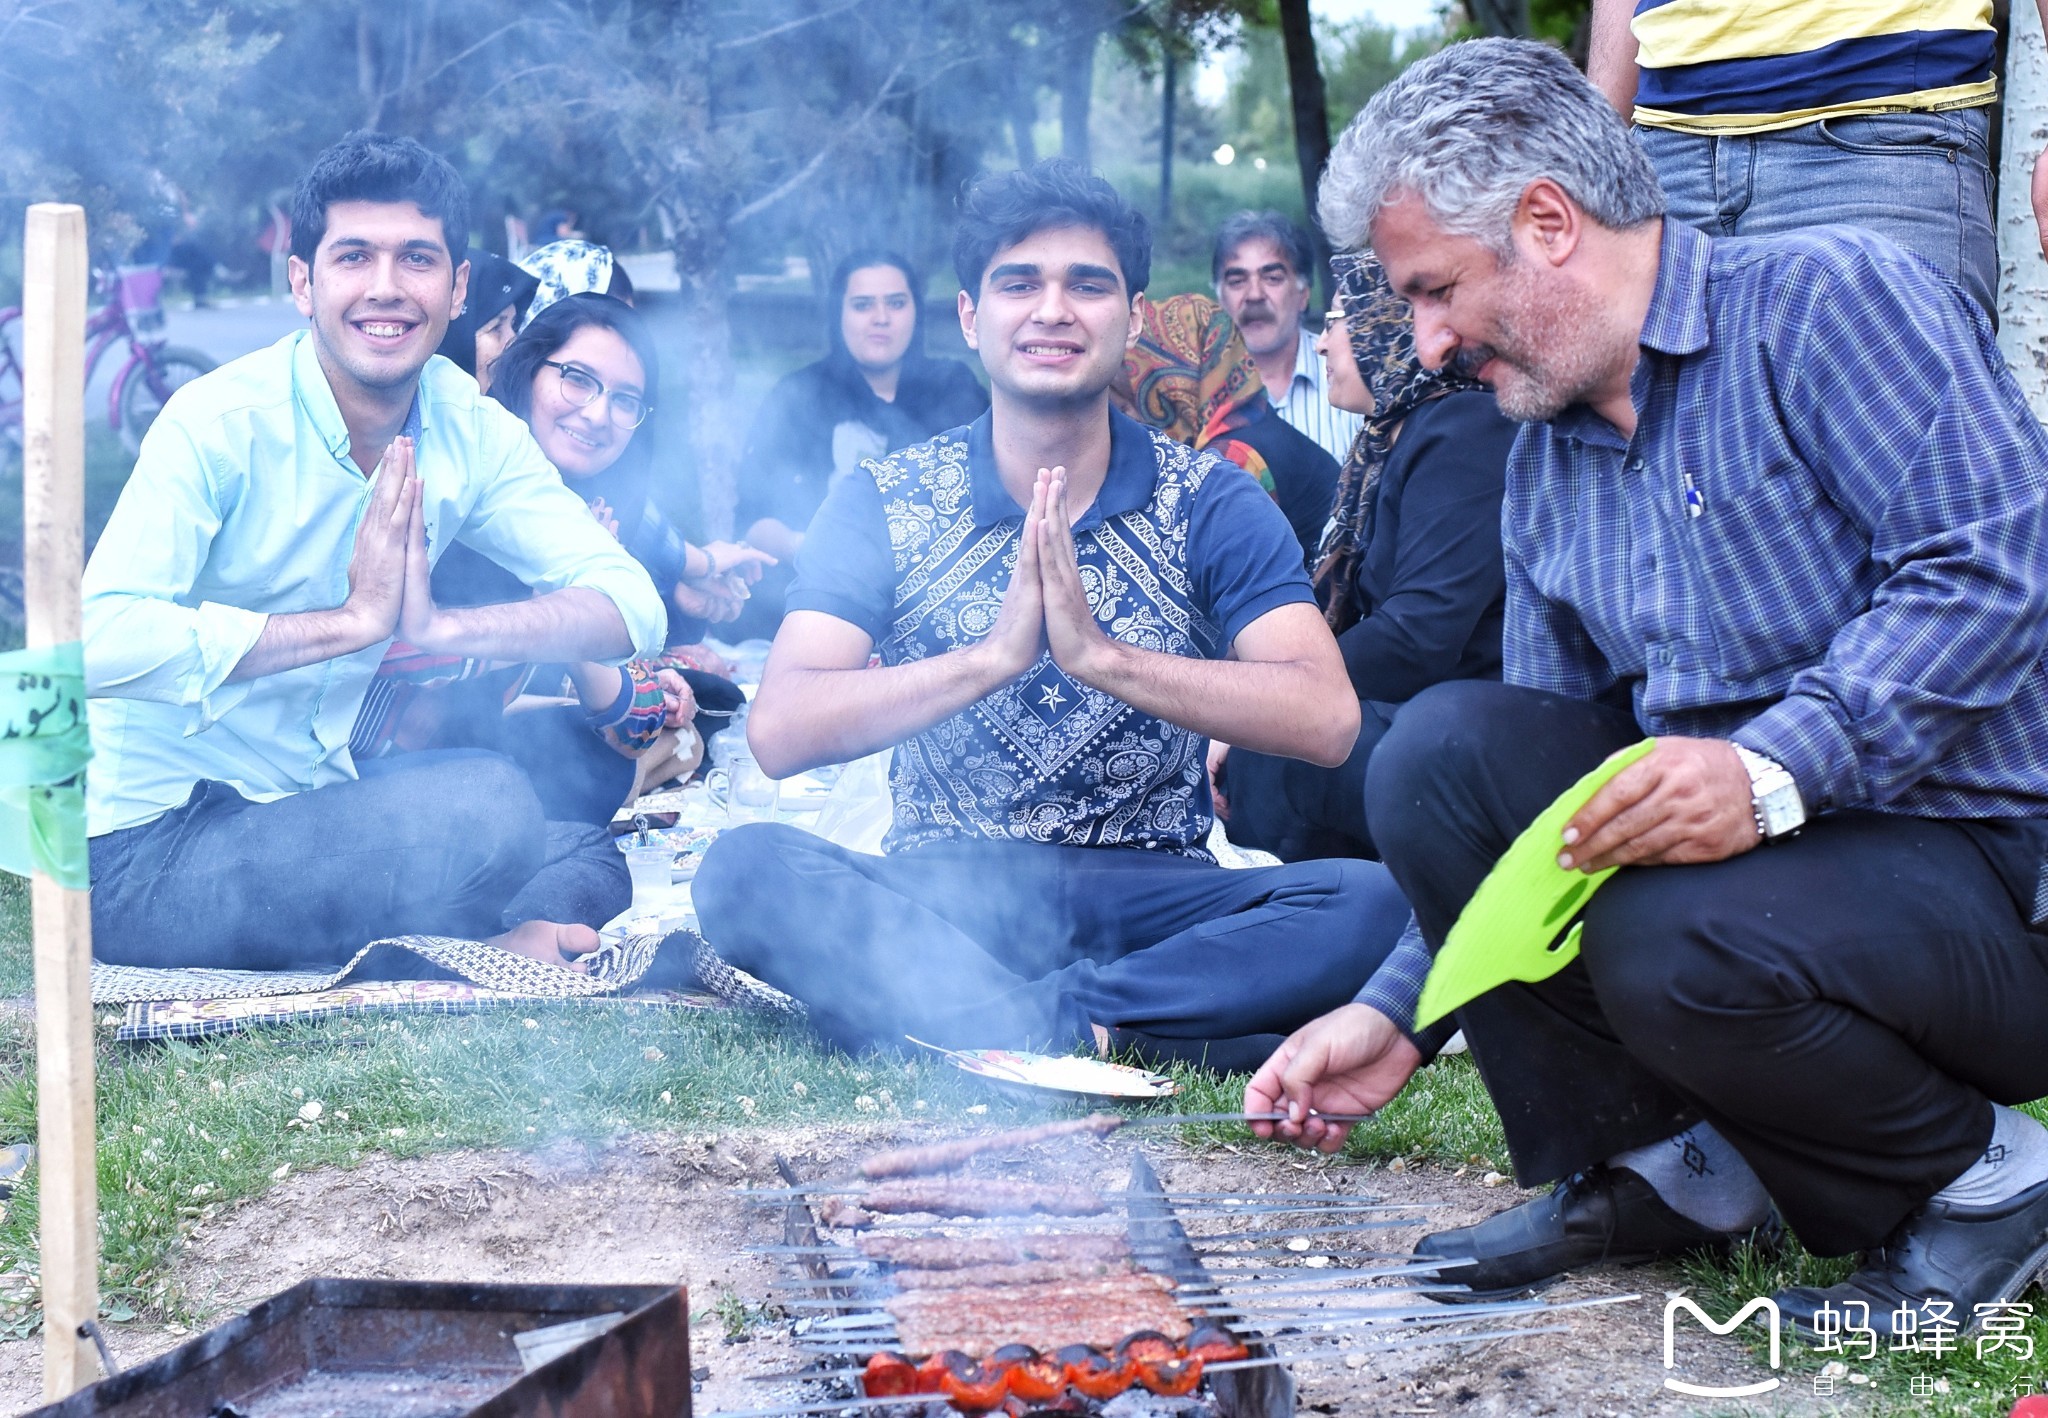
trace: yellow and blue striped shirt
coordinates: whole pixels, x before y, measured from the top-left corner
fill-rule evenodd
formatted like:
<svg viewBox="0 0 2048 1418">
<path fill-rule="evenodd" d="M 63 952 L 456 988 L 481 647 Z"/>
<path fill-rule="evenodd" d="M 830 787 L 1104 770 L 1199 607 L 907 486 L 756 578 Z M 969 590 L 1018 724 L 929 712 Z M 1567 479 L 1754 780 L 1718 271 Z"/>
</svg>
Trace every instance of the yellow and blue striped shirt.
<svg viewBox="0 0 2048 1418">
<path fill-rule="evenodd" d="M 1973 107 L 1995 102 L 1995 37 L 1991 0 L 1637 0 L 1631 28 L 1638 42 L 1639 85 L 1633 119 L 1640 125 L 1711 134 L 1767 132 L 1847 114 Z"/>
</svg>

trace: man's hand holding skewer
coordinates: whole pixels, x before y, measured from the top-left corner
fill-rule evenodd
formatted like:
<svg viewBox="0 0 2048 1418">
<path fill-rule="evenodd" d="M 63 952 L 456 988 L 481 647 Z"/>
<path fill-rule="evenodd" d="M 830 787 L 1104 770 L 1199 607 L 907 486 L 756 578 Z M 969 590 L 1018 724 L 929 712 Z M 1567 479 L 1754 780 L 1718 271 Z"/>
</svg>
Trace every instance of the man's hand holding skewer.
<svg viewBox="0 0 2048 1418">
<path fill-rule="evenodd" d="M 1244 1110 L 1248 1113 L 1286 1112 L 1289 1121 L 1252 1123 L 1253 1131 L 1262 1138 L 1277 1137 L 1331 1154 L 1341 1148 L 1353 1124 L 1328 1122 L 1312 1113 L 1369 1114 L 1378 1111 L 1398 1094 L 1422 1063 L 1420 1052 L 1389 1018 L 1369 1006 L 1353 1003 L 1319 1017 L 1292 1034 L 1256 1073 L 1245 1091 Z"/>
</svg>

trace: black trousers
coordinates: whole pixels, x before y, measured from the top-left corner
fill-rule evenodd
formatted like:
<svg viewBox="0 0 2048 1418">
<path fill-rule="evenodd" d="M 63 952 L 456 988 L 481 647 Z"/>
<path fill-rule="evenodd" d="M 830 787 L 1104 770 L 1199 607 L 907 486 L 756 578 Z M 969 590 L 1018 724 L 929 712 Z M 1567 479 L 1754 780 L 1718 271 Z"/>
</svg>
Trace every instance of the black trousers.
<svg viewBox="0 0 2048 1418">
<path fill-rule="evenodd" d="M 1399 705 L 1361 701 L 1361 731 L 1347 760 L 1334 768 L 1234 747 L 1225 760 L 1222 787 L 1231 810 L 1226 829 L 1232 844 L 1271 852 L 1287 863 L 1326 857 L 1378 858 L 1366 817 L 1364 790 L 1369 759 L 1391 725 Z"/>
<path fill-rule="evenodd" d="M 1092 1046 L 1091 1023 L 1189 1044 L 1180 1056 L 1209 1058 L 1217 1067 L 1256 1066 L 1289 1031 L 1352 998 L 1395 945 L 1409 913 L 1385 869 L 1377 863 L 1338 860 L 1238 871 L 1167 852 L 985 841 L 929 845 L 885 857 L 855 853 L 786 824 L 753 824 L 728 831 L 708 850 L 691 892 L 706 939 L 728 960 L 805 1001 L 820 1032 L 846 1047 L 901 1046 L 904 1034 L 949 1047 Z"/>
<path fill-rule="evenodd" d="M 1969 823 L 1847 811 L 1817 818 L 1798 836 L 1716 864 L 1622 869 L 1585 907 L 1581 957 L 1545 983 L 1501 986 L 1456 1015 L 1500 1114 L 1522 1183 L 1535 1185 L 1709 1119 L 1749 1161 L 1804 1244 L 1824 1255 L 1877 1245 L 1915 1206 L 1959 1175 L 1989 1143 L 1993 1100 L 2012 1104 L 2048 1095 L 2048 937 L 2030 930 L 2015 892 L 2039 867 L 2040 835 L 2034 824 Z M 1390 867 L 1435 947 L 1503 849 L 1551 800 L 1608 753 L 1643 737 L 1630 716 L 1578 701 L 1490 683 L 1440 684 L 1406 706 L 1372 761 L 1367 805 Z"/>
</svg>

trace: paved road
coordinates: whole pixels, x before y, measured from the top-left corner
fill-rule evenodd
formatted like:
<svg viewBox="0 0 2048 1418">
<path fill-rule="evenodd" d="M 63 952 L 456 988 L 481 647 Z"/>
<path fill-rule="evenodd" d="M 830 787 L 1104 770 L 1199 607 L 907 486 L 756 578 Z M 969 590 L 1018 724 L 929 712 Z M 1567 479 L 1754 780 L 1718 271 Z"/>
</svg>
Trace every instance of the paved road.
<svg viewBox="0 0 2048 1418">
<path fill-rule="evenodd" d="M 217 363 L 223 363 L 271 343 L 305 322 L 290 302 L 246 299 L 232 306 L 211 307 L 203 310 L 173 309 L 166 310 L 167 339 L 172 344 L 191 347 L 210 356 Z M 125 361 L 125 350 L 117 345 L 103 356 L 87 388 L 88 418 L 105 419 L 113 378 Z"/>
</svg>

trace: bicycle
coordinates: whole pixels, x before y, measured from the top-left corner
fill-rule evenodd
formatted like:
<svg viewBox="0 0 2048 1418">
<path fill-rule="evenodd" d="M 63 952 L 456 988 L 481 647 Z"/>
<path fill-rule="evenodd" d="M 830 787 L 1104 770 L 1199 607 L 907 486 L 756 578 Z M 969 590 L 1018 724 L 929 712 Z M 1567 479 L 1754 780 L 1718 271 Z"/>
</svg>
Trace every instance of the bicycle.
<svg viewBox="0 0 2048 1418">
<path fill-rule="evenodd" d="M 87 317 L 86 379 L 89 384 L 101 358 L 119 341 L 127 342 L 127 358 L 114 377 L 108 404 L 108 422 L 131 456 L 138 454 L 143 436 L 175 388 L 213 369 L 216 362 L 202 352 L 166 343 L 161 296 L 164 275 L 160 266 L 121 266 L 113 272 L 97 272 L 96 286 L 106 303 Z M 17 445 L 22 437 L 23 404 L 19 308 L 0 309 L 0 430 Z"/>
</svg>

